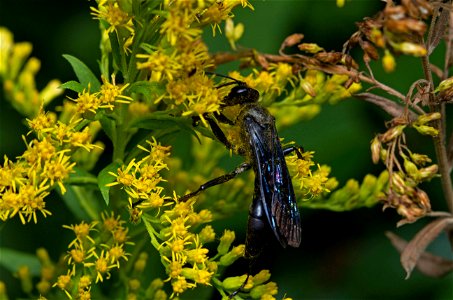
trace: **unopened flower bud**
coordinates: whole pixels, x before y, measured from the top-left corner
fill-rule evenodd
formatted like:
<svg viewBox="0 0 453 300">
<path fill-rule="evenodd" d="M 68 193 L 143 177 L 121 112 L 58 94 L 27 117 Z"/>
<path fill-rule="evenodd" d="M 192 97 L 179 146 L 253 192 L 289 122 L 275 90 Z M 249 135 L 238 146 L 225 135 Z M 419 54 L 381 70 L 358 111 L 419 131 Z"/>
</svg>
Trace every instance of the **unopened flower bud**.
<svg viewBox="0 0 453 300">
<path fill-rule="evenodd" d="M 306 80 L 302 78 L 300 80 L 300 85 L 304 91 L 312 97 L 314 97 L 316 96 L 316 92 L 312 85 Z"/>
<path fill-rule="evenodd" d="M 155 279 L 149 284 L 149 285 L 145 292 L 147 299 L 156 299 L 152 296 L 154 296 L 154 294 L 164 286 L 164 282 L 159 278 Z"/>
<path fill-rule="evenodd" d="M 377 50 L 370 42 L 364 41 L 361 45 L 361 46 L 364 51 L 368 56 L 370 58 L 373 60 L 377 60 L 379 57 L 378 51 Z"/>
<path fill-rule="evenodd" d="M 250 291 L 250 295 L 252 299 L 262 299 L 263 295 L 264 296 L 274 295 L 278 293 L 278 289 L 276 283 L 274 282 L 270 282 L 264 285 L 260 285 L 255 287 Z"/>
<path fill-rule="evenodd" d="M 410 153 L 410 157 L 413 162 L 419 166 L 422 166 L 432 161 L 427 155 L 415 153 Z"/>
<path fill-rule="evenodd" d="M 242 286 L 245 281 L 247 277 L 247 275 L 243 275 L 241 276 L 229 277 L 225 279 L 222 283 L 223 288 L 229 291 L 233 291 L 237 290 Z"/>
<path fill-rule="evenodd" d="M 271 275 L 269 271 L 270 270 L 261 270 L 259 273 L 254 276 L 253 277 L 252 279 L 255 286 L 258 285 L 262 284 L 266 282 L 270 279 Z"/>
<path fill-rule="evenodd" d="M 434 177 L 438 172 L 438 165 L 436 164 L 434 164 L 430 166 L 425 168 L 421 168 L 419 171 L 419 175 L 421 180 L 428 180 Z"/>
<path fill-rule="evenodd" d="M 403 195 L 407 189 L 404 179 L 397 173 L 393 173 L 391 179 L 391 184 L 392 190 L 396 191 L 399 194 Z"/>
<path fill-rule="evenodd" d="M 245 245 L 239 245 L 239 246 L 233 247 L 233 249 L 229 252 L 222 256 L 219 260 L 219 265 L 224 266 L 228 266 L 232 264 L 238 259 L 244 256 Z"/>
<path fill-rule="evenodd" d="M 396 66 L 395 58 L 394 57 L 390 52 L 391 51 L 386 50 L 384 55 L 382 59 L 382 63 L 384 70 L 388 73 L 393 72 Z"/>
<path fill-rule="evenodd" d="M 394 45 L 393 45 L 395 49 L 405 54 L 410 55 L 417 57 L 420 57 L 426 55 L 427 51 L 425 47 L 421 45 L 409 42 L 402 42 L 402 43 Z"/>
<path fill-rule="evenodd" d="M 411 161 L 407 159 L 404 159 L 404 167 L 406 171 L 406 172 L 411 178 L 415 179 L 419 178 L 418 177 L 419 172 L 417 166 Z"/>
<path fill-rule="evenodd" d="M 303 43 L 298 45 L 299 50 L 309 53 L 313 53 L 312 54 L 320 52 L 325 50 L 323 48 L 314 43 Z"/>
<path fill-rule="evenodd" d="M 372 28 L 370 35 L 370 40 L 377 46 L 381 48 L 384 48 L 385 46 L 385 41 L 384 37 L 382 33 L 378 28 L 374 27 L 375 28 Z"/>
<path fill-rule="evenodd" d="M 239 40 L 242 36 L 244 31 L 244 26 L 242 23 L 238 23 L 235 27 L 233 20 L 230 18 L 228 18 L 225 23 L 225 35 L 228 40 L 230 43 L 232 50 L 236 50 L 235 42 Z"/>
<path fill-rule="evenodd" d="M 441 114 L 438 112 L 433 112 L 435 113 L 430 113 L 422 115 L 420 115 L 414 123 L 415 124 L 419 125 L 423 125 L 431 121 L 440 119 L 441 118 Z"/>
<path fill-rule="evenodd" d="M 420 134 L 433 136 L 437 136 L 438 134 L 438 130 L 431 126 L 423 125 L 413 125 L 413 126 Z"/>
<path fill-rule="evenodd" d="M 133 291 L 137 291 L 140 287 L 141 285 L 140 280 L 136 279 L 130 279 L 128 283 L 129 287 L 130 290 Z"/>
<path fill-rule="evenodd" d="M 42 280 L 36 284 L 36 288 L 40 294 L 44 295 L 48 293 L 50 291 L 51 287 L 51 285 L 49 281 L 45 280 Z M 4 299 L 2 298 L 0 297 L 0 299 Z"/>
<path fill-rule="evenodd" d="M 48 253 L 46 249 L 41 247 L 36 250 L 36 254 L 41 263 L 41 264 L 46 265 L 51 263 L 51 261 Z"/>
<path fill-rule="evenodd" d="M 398 137 L 402 134 L 406 126 L 407 125 L 399 125 L 389 129 L 383 134 L 382 134 L 380 138 L 382 142 L 386 143 L 392 141 Z"/>
<path fill-rule="evenodd" d="M 382 146 L 380 141 L 378 137 L 377 136 L 372 140 L 371 145 L 372 161 L 375 165 L 376 164 L 379 162 L 381 149 Z"/>
<path fill-rule="evenodd" d="M 31 293 L 31 292 L 33 288 L 32 278 L 30 272 L 30 270 L 28 266 L 21 266 L 17 272 L 17 275 L 21 283 L 22 290 L 26 293 Z"/>
<path fill-rule="evenodd" d="M 420 205 L 424 208 L 426 212 L 427 212 L 431 211 L 431 207 L 430 200 L 427 194 L 423 190 L 419 189 L 417 189 L 417 191 L 416 195 Z"/>
<path fill-rule="evenodd" d="M 218 247 L 217 250 L 220 255 L 226 254 L 229 250 L 231 245 L 235 238 L 235 234 L 234 231 L 226 230 L 225 231 L 221 238 L 220 237 L 220 242 Z"/>
<path fill-rule="evenodd" d="M 434 91 L 435 93 L 442 92 L 449 89 L 453 88 L 453 77 L 451 77 L 446 79 L 442 81 L 441 81 L 437 88 Z"/>
<path fill-rule="evenodd" d="M 300 42 L 304 37 L 304 35 L 299 33 L 295 33 L 287 37 L 282 44 L 282 49 L 287 47 L 291 47 L 295 45 L 300 43 Z"/>
<path fill-rule="evenodd" d="M 208 243 L 214 241 L 215 237 L 215 233 L 213 228 L 209 225 L 207 225 L 201 230 L 199 234 L 200 240 L 203 244 Z"/>
</svg>

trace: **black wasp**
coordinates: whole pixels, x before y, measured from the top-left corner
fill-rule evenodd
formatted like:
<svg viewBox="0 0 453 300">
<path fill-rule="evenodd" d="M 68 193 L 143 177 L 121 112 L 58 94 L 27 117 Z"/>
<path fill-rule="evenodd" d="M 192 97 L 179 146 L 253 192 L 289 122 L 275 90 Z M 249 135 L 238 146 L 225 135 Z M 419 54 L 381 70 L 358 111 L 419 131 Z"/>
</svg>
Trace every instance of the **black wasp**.
<svg viewBox="0 0 453 300">
<path fill-rule="evenodd" d="M 231 106 L 239 105 L 240 111 L 235 120 L 230 120 L 222 113 L 217 113 L 212 117 L 208 115 L 204 116 L 217 139 L 230 149 L 233 148 L 216 121 L 238 126 L 240 132 L 241 146 L 238 152 L 247 160 L 231 172 L 207 182 L 197 190 L 184 196 L 180 200 L 185 201 L 208 188 L 228 181 L 245 171 L 253 168 L 255 175 L 255 186 L 253 200 L 249 210 L 248 226 L 245 246 L 245 257 L 250 258 L 257 257 L 262 250 L 266 241 L 266 233 L 270 228 L 282 246 L 299 247 L 301 240 L 301 221 L 289 172 L 285 160 L 285 155 L 295 151 L 301 158 L 301 149 L 296 147 L 282 148 L 275 125 L 275 118 L 263 107 L 258 104 L 259 92 L 247 86 L 246 83 L 226 76 L 217 75 L 234 81 L 220 86 L 235 85 L 224 99 L 221 110 Z"/>
</svg>

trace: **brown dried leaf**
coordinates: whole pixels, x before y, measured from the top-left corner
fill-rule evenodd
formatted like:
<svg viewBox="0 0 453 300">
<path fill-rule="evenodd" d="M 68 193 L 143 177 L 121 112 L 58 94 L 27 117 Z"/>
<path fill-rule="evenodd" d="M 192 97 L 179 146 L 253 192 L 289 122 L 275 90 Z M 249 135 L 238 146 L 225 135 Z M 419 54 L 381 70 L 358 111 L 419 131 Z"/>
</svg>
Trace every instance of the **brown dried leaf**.
<svg viewBox="0 0 453 300">
<path fill-rule="evenodd" d="M 422 230 L 418 232 L 414 238 L 410 241 L 404 249 L 401 255 L 401 263 L 403 267 L 407 273 L 406 279 L 409 278 L 412 271 L 419 261 L 420 257 L 427 247 L 444 229 L 453 224 L 453 217 L 447 218 L 439 218 L 425 226 Z"/>
<path fill-rule="evenodd" d="M 304 37 L 304 35 L 299 33 L 295 33 L 287 37 L 281 45 L 279 51 L 280 54 L 283 55 L 283 50 L 288 47 L 291 47 L 295 45 L 299 44 Z"/>
<path fill-rule="evenodd" d="M 408 243 L 407 241 L 401 238 L 397 235 L 390 231 L 386 231 L 385 234 L 392 244 L 397 250 L 400 254 L 402 252 L 407 245 Z"/>
<path fill-rule="evenodd" d="M 437 256 L 427 252 L 423 252 L 417 264 L 417 269 L 424 274 L 433 277 L 438 278 L 444 276 L 449 273 L 453 271 L 453 261 Z"/>
<path fill-rule="evenodd" d="M 430 68 L 433 73 L 440 79 L 443 77 L 443 70 L 442 70 L 437 66 L 433 64 L 430 64 Z"/>
<path fill-rule="evenodd" d="M 445 259 L 427 252 L 423 252 L 420 257 L 416 265 L 418 270 L 424 274 L 431 277 L 441 277 L 453 271 L 453 261 Z M 394 247 L 401 253 L 406 247 L 408 243 L 407 241 L 401 238 L 388 230 L 385 234 L 389 239 Z"/>
<path fill-rule="evenodd" d="M 443 38 L 447 28 L 450 15 L 450 11 L 440 6 L 433 16 L 433 19 L 431 23 L 431 26 L 428 38 L 427 48 L 428 52 L 429 56 L 437 46 L 441 40 Z"/>
<path fill-rule="evenodd" d="M 395 102 L 381 96 L 370 93 L 358 93 L 353 95 L 356 98 L 362 99 L 378 106 L 390 115 L 394 117 L 400 117 L 406 112 L 405 107 Z M 408 109 L 408 115 L 410 120 L 413 121 L 417 119 L 418 115 L 412 111 Z"/>
</svg>

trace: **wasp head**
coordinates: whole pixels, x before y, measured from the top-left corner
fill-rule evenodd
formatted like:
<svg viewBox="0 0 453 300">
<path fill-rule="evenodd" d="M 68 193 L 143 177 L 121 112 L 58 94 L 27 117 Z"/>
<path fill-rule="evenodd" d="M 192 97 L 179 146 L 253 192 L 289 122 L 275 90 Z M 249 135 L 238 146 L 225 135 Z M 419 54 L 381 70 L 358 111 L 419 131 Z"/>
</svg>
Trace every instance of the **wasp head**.
<svg viewBox="0 0 453 300">
<path fill-rule="evenodd" d="M 259 97 L 259 92 L 256 90 L 247 86 L 245 83 L 240 83 L 232 88 L 228 95 L 224 98 L 224 105 L 227 106 L 231 106 L 240 104 L 253 103 L 258 101 Z"/>
</svg>

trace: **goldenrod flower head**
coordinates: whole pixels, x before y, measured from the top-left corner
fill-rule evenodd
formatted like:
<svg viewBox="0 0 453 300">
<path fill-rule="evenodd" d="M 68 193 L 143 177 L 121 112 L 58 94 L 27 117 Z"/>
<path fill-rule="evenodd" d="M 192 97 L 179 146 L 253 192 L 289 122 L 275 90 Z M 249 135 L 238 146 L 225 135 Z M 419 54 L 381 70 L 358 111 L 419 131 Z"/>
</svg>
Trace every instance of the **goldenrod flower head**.
<svg viewBox="0 0 453 300">
<path fill-rule="evenodd" d="M 59 155 L 54 159 L 46 162 L 43 168 L 43 177 L 50 180 L 50 185 L 54 185 L 55 181 L 58 184 L 63 194 L 67 191 L 63 183 L 69 176 L 70 173 L 73 172 L 73 167 L 77 164 L 74 162 L 70 162 L 70 157 L 64 154 L 66 151 L 60 151 Z"/>
<path fill-rule="evenodd" d="M 120 262 L 119 264 L 120 259 L 124 259 L 125 261 L 129 260 L 127 256 L 131 254 L 126 253 L 122 246 L 125 244 L 116 244 L 109 249 L 108 250 L 108 256 L 110 259 L 110 264 L 115 265 L 116 265 L 117 268 L 120 268 Z"/>
<path fill-rule="evenodd" d="M 162 49 L 151 49 L 145 48 L 149 54 L 137 54 L 137 58 L 142 59 L 146 61 L 137 63 L 137 69 L 143 69 L 147 70 L 150 74 L 150 81 L 157 82 L 163 80 L 167 80 L 171 81 L 179 74 L 182 67 L 177 58 L 177 52 L 168 53 Z"/>
<path fill-rule="evenodd" d="M 95 114 L 101 103 L 97 93 L 90 93 L 89 88 L 86 90 L 84 90 L 80 93 L 78 93 L 78 97 L 76 99 L 68 98 L 72 100 L 76 103 L 76 112 L 79 114 L 83 114 L 89 112 L 93 112 L 91 113 Z"/>
<path fill-rule="evenodd" d="M 231 245 L 235 238 L 235 234 L 234 231 L 226 230 L 225 230 L 221 238 L 220 237 L 220 242 L 217 248 L 218 253 L 221 255 L 222 255 L 226 254 L 229 250 Z"/>
<path fill-rule="evenodd" d="M 98 8 L 91 7 L 91 11 L 92 16 L 96 19 L 102 19 L 106 21 L 110 26 L 106 31 L 108 33 L 119 30 L 123 28 L 132 33 L 134 32 L 133 25 L 133 18 L 121 9 L 117 2 L 115 2 L 104 0 L 98 1 Z"/>
<path fill-rule="evenodd" d="M 57 118 L 55 113 L 49 112 L 45 112 L 43 108 L 43 106 L 42 105 L 37 115 L 32 119 L 27 119 L 28 126 L 29 126 L 31 130 L 35 132 L 38 136 L 42 138 L 44 133 L 47 133 L 52 131 L 52 129 L 55 125 Z"/>
<path fill-rule="evenodd" d="M 113 110 L 115 102 L 129 104 L 134 100 L 129 96 L 124 95 L 124 91 L 130 84 L 121 85 L 117 85 L 115 79 L 115 75 L 111 75 L 112 83 L 110 83 L 104 78 L 102 78 L 103 83 L 99 92 L 100 108 L 107 108 Z"/>
<path fill-rule="evenodd" d="M 215 232 L 211 225 L 206 225 L 208 226 L 203 227 L 199 234 L 200 242 L 204 244 L 210 242 L 214 241 L 215 237 Z"/>
<path fill-rule="evenodd" d="M 58 278 L 57 282 L 53 285 L 54 287 L 56 286 L 65 292 L 68 297 L 69 298 L 71 299 L 72 298 L 69 293 L 68 290 L 70 290 L 72 284 L 71 279 L 71 275 L 69 274 L 65 275 L 60 275 Z"/>
<path fill-rule="evenodd" d="M 171 296 L 171 298 L 172 298 L 174 294 L 178 295 L 188 289 L 195 286 L 194 284 L 191 284 L 186 281 L 185 277 L 180 276 L 170 282 L 172 283 L 173 292 Z"/>
<path fill-rule="evenodd" d="M 82 245 L 87 242 L 92 243 L 90 244 L 95 244 L 95 242 L 91 236 L 89 235 L 91 231 L 96 231 L 95 227 L 98 223 L 94 221 L 89 224 L 88 224 L 83 221 L 79 224 L 73 225 L 63 225 L 63 228 L 69 229 L 73 231 L 76 235 L 76 239 L 71 242 L 68 247 L 70 247 L 69 248 L 73 246 L 77 243 L 81 243 Z"/>
</svg>

